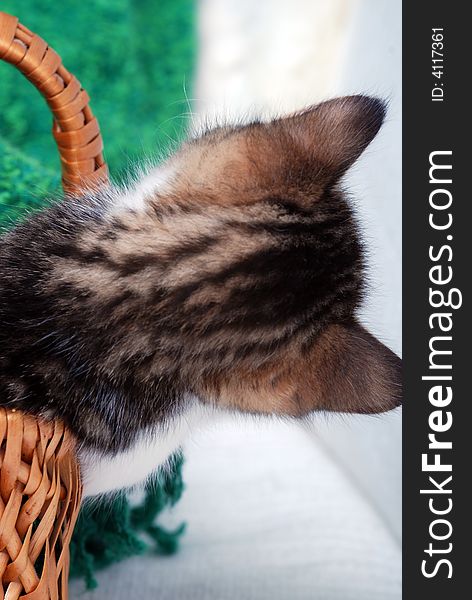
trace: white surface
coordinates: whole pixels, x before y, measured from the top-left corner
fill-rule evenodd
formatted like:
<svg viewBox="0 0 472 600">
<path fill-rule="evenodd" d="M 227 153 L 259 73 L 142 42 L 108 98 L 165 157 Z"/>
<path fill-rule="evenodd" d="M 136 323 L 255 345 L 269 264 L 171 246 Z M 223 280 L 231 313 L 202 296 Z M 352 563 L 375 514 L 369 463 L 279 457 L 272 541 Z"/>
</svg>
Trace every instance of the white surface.
<svg viewBox="0 0 472 600">
<path fill-rule="evenodd" d="M 201 47 L 196 92 L 196 107 L 199 114 L 237 117 L 259 111 L 288 112 L 327 97 L 335 92 L 341 77 L 340 65 L 344 62 L 349 43 L 349 31 L 359 0 L 200 0 Z"/>
<path fill-rule="evenodd" d="M 299 426 L 271 423 L 241 426 L 228 423 L 194 439 L 186 451 L 185 479 L 188 486 L 182 501 L 167 518 L 174 522 L 186 520 L 189 527 L 179 554 L 169 559 L 136 558 L 102 572 L 97 593 L 80 595 L 81 584 L 73 583 L 71 599 L 151 597 L 162 600 L 400 600 L 401 594 L 400 500 L 401 448 L 400 415 L 373 418 L 332 419 L 317 425 L 317 434 Z M 396 350 L 400 350 L 400 168 L 400 0 L 257 0 L 201 0 L 202 49 L 195 105 L 201 115 L 240 115 L 254 112 L 254 107 L 268 113 L 297 109 L 338 92 L 375 92 L 392 97 L 386 127 L 348 180 L 369 242 L 372 286 L 363 317 L 370 329 Z"/>
<path fill-rule="evenodd" d="M 322 600 L 395 600 L 400 597 L 400 551 L 385 524 L 353 484 L 307 433 L 296 427 L 278 423 L 249 423 L 236 425 L 229 423 L 195 439 L 187 451 L 186 479 L 187 489 L 182 500 L 165 521 L 175 524 L 187 518 L 188 528 L 180 553 L 170 558 L 145 557 L 128 560 L 101 573 L 97 592 L 79 595 L 83 585 L 73 582 L 72 597 L 87 600 L 98 598 L 155 598 L 161 600 L 264 600 L 295 600 L 318 598 Z"/>
<path fill-rule="evenodd" d="M 354 196 L 355 204 L 365 235 L 369 257 L 369 293 L 363 312 L 363 320 L 370 330 L 395 351 L 401 354 L 401 166 L 401 2 L 397 0 L 363 0 L 352 24 L 352 36 L 348 58 L 342 69 L 338 94 L 367 93 L 390 99 L 386 121 L 378 136 L 346 178 L 346 186 Z M 397 541 L 401 540 L 401 410 L 383 417 L 361 419 L 353 417 L 335 427 L 329 426 L 319 430 L 323 441 L 357 483 L 387 522 Z"/>
</svg>

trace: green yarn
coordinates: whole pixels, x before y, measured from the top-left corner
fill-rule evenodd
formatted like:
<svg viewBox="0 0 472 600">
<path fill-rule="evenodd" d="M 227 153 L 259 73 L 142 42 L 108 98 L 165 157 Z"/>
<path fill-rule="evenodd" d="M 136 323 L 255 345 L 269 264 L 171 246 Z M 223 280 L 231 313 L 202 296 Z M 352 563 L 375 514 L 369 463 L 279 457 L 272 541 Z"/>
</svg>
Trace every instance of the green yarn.
<svg viewBox="0 0 472 600">
<path fill-rule="evenodd" d="M 186 124 L 187 101 L 186 88 L 192 80 L 195 49 L 194 0 L 95 0 L 85 3 L 69 0 L 53 3 L 48 0 L 1 0 L 0 10 L 14 14 L 29 28 L 43 37 L 60 53 L 67 68 L 77 76 L 89 93 L 93 110 L 99 120 L 105 144 L 105 153 L 112 175 L 119 180 L 134 161 L 164 153 L 169 144 L 180 137 Z M 29 212 L 40 208 L 60 193 L 59 159 L 51 135 L 51 115 L 42 98 L 14 68 L 0 62 L 0 232 Z M 168 554 L 176 551 L 184 526 L 170 532 L 155 523 L 161 510 L 179 500 L 183 487 L 181 474 L 182 459 L 177 457 L 168 473 L 147 486 L 142 504 L 133 508 L 125 495 L 83 506 L 71 544 L 71 576 L 83 576 L 88 587 L 96 586 L 94 572 L 120 560 L 149 551 Z"/>
<path fill-rule="evenodd" d="M 180 537 L 184 531 L 185 525 L 180 525 L 177 529 L 170 531 L 156 524 L 156 518 L 167 506 L 171 506 L 180 499 L 183 489 L 183 485 L 181 473 L 183 460 L 180 455 L 174 459 L 172 470 L 152 480 L 147 484 L 143 503 L 135 507 L 131 506 L 126 494 L 121 494 L 111 500 L 104 498 L 94 503 L 86 504 L 80 513 L 71 544 L 71 577 L 82 576 L 85 580 L 87 588 L 94 589 L 97 585 L 94 572 L 129 557 L 149 551 L 168 555 L 177 551 Z"/>
</svg>

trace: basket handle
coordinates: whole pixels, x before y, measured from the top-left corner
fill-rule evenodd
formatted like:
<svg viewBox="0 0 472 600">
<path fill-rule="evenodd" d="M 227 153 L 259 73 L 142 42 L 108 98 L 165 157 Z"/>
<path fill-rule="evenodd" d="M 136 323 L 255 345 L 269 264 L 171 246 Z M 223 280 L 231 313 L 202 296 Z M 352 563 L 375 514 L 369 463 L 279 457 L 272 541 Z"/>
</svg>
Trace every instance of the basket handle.
<svg viewBox="0 0 472 600">
<path fill-rule="evenodd" d="M 18 21 L 16 17 L 0 11 L 0 59 L 15 65 L 44 97 L 53 115 L 53 133 L 60 156 L 62 172 L 62 183 L 65 192 L 75 194 L 82 190 L 98 187 L 109 183 L 108 169 L 103 157 L 103 142 L 98 123 L 89 106 L 89 96 L 80 83 L 62 64 L 60 56 L 40 37 L 30 31 Z"/>
</svg>

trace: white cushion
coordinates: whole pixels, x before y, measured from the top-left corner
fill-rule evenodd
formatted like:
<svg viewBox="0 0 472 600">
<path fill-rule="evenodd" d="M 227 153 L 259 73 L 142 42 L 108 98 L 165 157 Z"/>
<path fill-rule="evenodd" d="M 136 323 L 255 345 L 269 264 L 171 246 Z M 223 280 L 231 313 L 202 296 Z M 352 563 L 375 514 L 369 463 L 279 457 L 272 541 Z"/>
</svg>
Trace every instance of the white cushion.
<svg viewBox="0 0 472 600">
<path fill-rule="evenodd" d="M 401 597 L 400 545 L 374 505 L 316 439 L 299 426 L 276 422 L 235 423 L 230 421 L 194 437 L 186 452 L 185 479 L 187 488 L 182 499 L 165 521 L 173 526 L 184 520 L 189 524 L 180 552 L 172 557 L 137 557 L 103 571 L 98 577 L 100 587 L 96 592 L 79 596 L 85 600 L 99 598 L 125 599 L 147 597 L 162 600 L 250 600 L 291 600 L 317 598 L 324 600 L 397 600 Z M 84 584 L 73 582 L 71 598 L 78 598 Z"/>
</svg>

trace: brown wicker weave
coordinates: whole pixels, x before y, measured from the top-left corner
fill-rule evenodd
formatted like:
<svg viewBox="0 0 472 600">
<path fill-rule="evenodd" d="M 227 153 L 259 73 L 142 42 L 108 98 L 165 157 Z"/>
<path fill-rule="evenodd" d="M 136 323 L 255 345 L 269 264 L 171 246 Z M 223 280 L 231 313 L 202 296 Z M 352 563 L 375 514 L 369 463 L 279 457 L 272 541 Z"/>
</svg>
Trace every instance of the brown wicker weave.
<svg viewBox="0 0 472 600">
<path fill-rule="evenodd" d="M 0 12 L 0 59 L 13 64 L 32 82 L 44 97 L 54 115 L 53 132 L 60 154 L 64 190 L 71 193 L 108 182 L 108 171 L 102 154 L 103 144 L 98 123 L 89 106 L 89 97 L 86 91 L 82 89 L 80 82 L 63 66 L 59 55 L 41 38 L 19 23 L 16 17 Z"/>
<path fill-rule="evenodd" d="M 81 501 L 81 486 L 79 469 L 74 450 L 74 439 L 61 422 L 51 423 L 35 419 L 20 412 L 0 408 L 0 599 L 66 600 L 69 565 L 69 545 Z M 53 114 L 53 134 L 59 150 L 65 191 L 71 193 L 108 183 L 108 174 L 102 153 L 103 145 L 97 121 L 88 105 L 89 98 L 77 79 L 62 66 L 60 56 L 40 38 L 18 22 L 16 17 L 0 12 L 0 58 L 15 65 L 37 88 L 45 98 Z"/>
<path fill-rule="evenodd" d="M 1 597 L 10 600 L 21 598 L 34 600 L 67 599 L 69 561 L 69 545 L 80 504 L 81 489 L 78 465 L 75 458 L 73 438 L 60 422 L 50 423 L 39 421 L 22 413 L 0 408 L 0 553 Z"/>
</svg>

